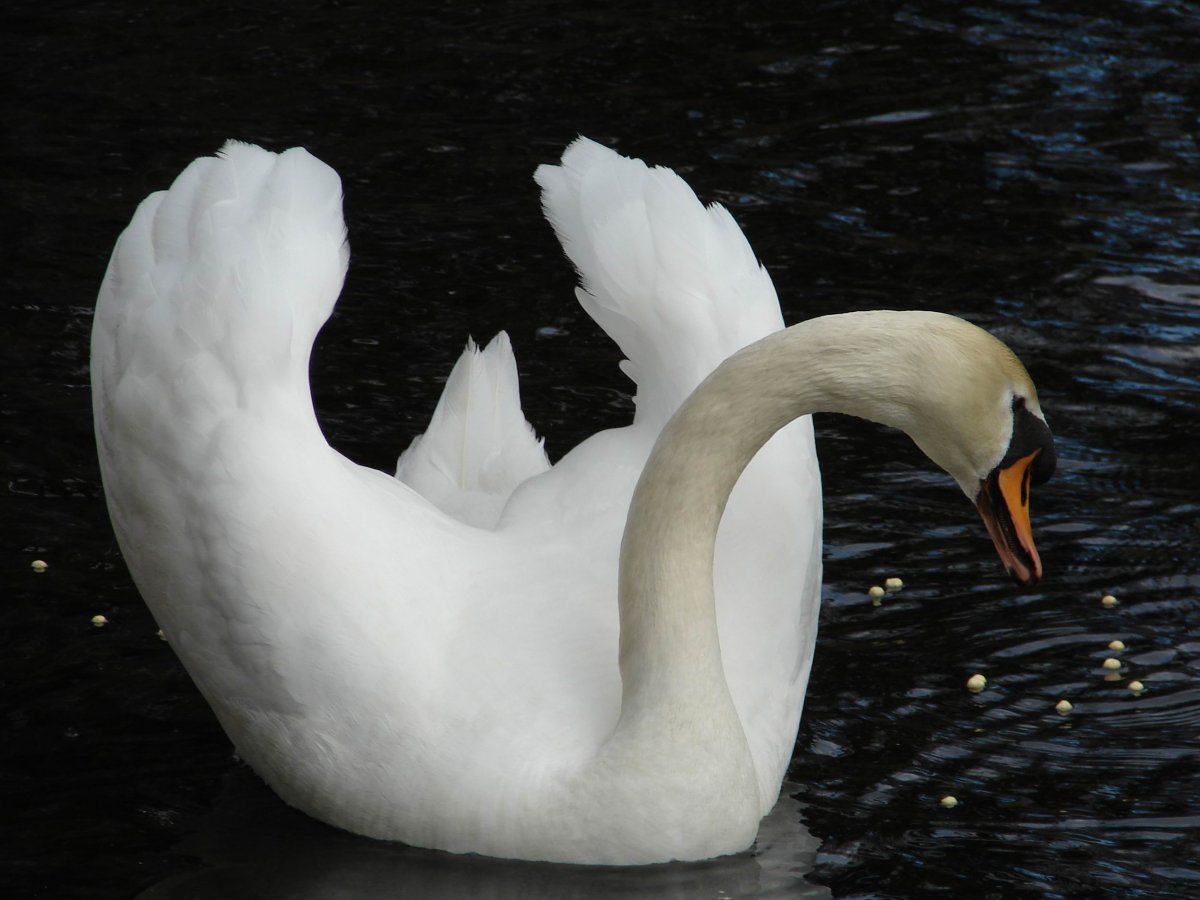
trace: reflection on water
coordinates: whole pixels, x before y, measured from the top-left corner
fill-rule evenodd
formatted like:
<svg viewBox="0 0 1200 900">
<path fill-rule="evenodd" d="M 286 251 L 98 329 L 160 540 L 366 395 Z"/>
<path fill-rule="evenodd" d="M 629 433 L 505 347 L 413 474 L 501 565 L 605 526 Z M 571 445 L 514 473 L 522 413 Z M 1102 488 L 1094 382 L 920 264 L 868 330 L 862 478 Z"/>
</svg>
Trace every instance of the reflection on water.
<svg viewBox="0 0 1200 900">
<path fill-rule="evenodd" d="M 138 900 L 277 900 L 328 900 L 331 896 L 348 900 L 398 896 L 527 900 L 593 897 L 662 898 L 727 897 L 830 898 L 828 888 L 805 885 L 803 875 L 812 869 L 818 843 L 800 821 L 800 804 L 791 795 L 799 786 L 787 785 L 783 799 L 764 821 L 752 852 L 696 864 L 676 864 L 640 867 L 600 867 L 523 863 L 421 850 L 359 838 L 324 826 L 283 806 L 255 776 L 242 769 L 228 779 L 214 812 L 201 821 L 181 848 L 203 861 L 204 869 L 167 880 L 140 894 Z"/>
<path fill-rule="evenodd" d="M 827 416 L 817 423 L 826 490 L 826 599 L 813 675 L 790 777 L 804 787 L 802 816 L 786 802 L 753 854 L 717 863 L 610 874 L 612 891 L 691 896 L 797 895 L 803 876 L 841 896 L 1193 896 L 1200 892 L 1200 567 L 1200 416 L 1200 236 L 1194 8 L 1184 2 L 907 2 L 893 7 L 847 0 L 796 13 L 794 4 L 753 3 L 731 18 L 715 6 L 631 5 L 620 14 L 564 3 L 510 0 L 477 8 L 437 3 L 418 14 L 341 5 L 298 17 L 207 7 L 171 16 L 150 3 L 10 4 L 4 45 L 15 85 L 1 180 L 15 212 L 5 218 L 5 393 L 5 569 L 14 588 L 4 624 L 0 806 L 0 879 L 14 896 L 325 896 L 421 884 L 415 895 L 596 895 L 599 876 L 396 849 L 336 834 L 288 813 L 232 762 L 227 743 L 133 592 L 105 519 L 91 443 L 86 363 L 91 303 L 113 239 L 139 199 L 230 135 L 281 147 L 301 142 L 344 173 L 353 261 L 342 305 L 320 338 L 313 365 L 316 405 L 330 440 L 356 461 L 386 469 L 423 423 L 464 340 L 509 328 L 519 357 L 526 409 L 555 459 L 586 434 L 629 417 L 629 398 L 611 346 L 571 301 L 572 276 L 539 215 L 530 173 L 580 131 L 681 170 L 705 197 L 729 204 L 774 278 L 789 320 L 864 307 L 925 307 L 961 313 L 1007 339 L 1029 364 L 1060 446 L 1059 474 L 1034 495 L 1035 527 L 1048 578 L 1024 594 L 1004 582 L 973 509 L 902 440 L 876 427 Z M 864 590 L 895 573 L 909 586 L 875 608 Z M 1101 665 L 1115 639 L 1126 643 L 1115 681 Z M 989 678 L 979 695 L 963 689 L 975 671 Z M 51 562 L 45 575 L 29 574 L 33 557 Z"/>
</svg>

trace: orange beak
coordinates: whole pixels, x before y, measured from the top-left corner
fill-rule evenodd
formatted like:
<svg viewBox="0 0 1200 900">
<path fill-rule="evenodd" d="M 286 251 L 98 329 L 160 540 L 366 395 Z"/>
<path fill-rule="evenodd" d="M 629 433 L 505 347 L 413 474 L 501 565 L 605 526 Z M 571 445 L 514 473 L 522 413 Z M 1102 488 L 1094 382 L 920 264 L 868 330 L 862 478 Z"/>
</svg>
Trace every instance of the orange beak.
<svg viewBox="0 0 1200 900">
<path fill-rule="evenodd" d="M 1003 468 L 997 468 L 981 483 L 977 506 L 1002 562 L 1006 569 L 1020 585 L 1027 586 L 1039 580 L 1042 574 L 1042 565 L 1033 540 L 1029 508 L 1031 476 L 1031 464 L 1042 450 L 1038 449 Z"/>
</svg>

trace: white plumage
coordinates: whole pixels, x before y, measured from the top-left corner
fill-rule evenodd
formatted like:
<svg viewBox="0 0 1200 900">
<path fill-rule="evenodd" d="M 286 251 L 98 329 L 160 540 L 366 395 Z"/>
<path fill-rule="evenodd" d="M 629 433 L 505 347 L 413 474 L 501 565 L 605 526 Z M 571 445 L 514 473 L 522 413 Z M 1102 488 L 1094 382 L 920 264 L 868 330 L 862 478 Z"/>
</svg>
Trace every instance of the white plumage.
<svg viewBox="0 0 1200 900">
<path fill-rule="evenodd" d="M 92 344 L 94 407 L 100 462 L 115 532 L 143 597 L 244 759 L 290 804 L 349 831 L 453 851 L 570 862 L 639 863 L 707 857 L 746 849 L 777 796 L 795 738 L 812 656 L 820 583 L 820 488 L 808 412 L 842 411 L 900 427 L 976 501 L 1006 567 L 1024 584 L 1042 574 L 1029 523 L 1029 487 L 1054 470 L 1053 442 L 1026 371 L 1008 348 L 978 328 L 942 313 L 875 311 L 817 318 L 783 330 L 773 288 L 732 219 L 718 207 L 704 208 L 680 179 L 582 139 L 537 174 L 547 215 L 582 277 L 581 303 L 621 346 L 637 390 L 634 423 L 590 437 L 551 467 L 521 412 L 511 348 L 503 335 L 482 351 L 468 345 L 425 432 L 401 457 L 395 478 L 354 465 L 327 446 L 314 417 L 307 378 L 309 350 L 339 291 L 348 264 L 337 175 L 300 149 L 277 155 L 236 142 L 188 167 L 169 191 L 146 199 L 118 243 L 99 298 Z"/>
<path fill-rule="evenodd" d="M 511 856 L 622 862 L 712 853 L 708 839 L 674 838 L 666 851 L 646 848 L 634 810 L 616 827 L 633 850 L 588 837 L 596 817 L 621 815 L 557 796 L 564 778 L 593 758 L 616 725 L 622 699 L 617 657 L 617 555 L 631 493 L 656 436 L 675 407 L 729 353 L 783 325 L 772 286 L 727 211 L 703 207 L 679 178 L 581 139 L 567 149 L 561 166 L 538 169 L 546 212 L 582 278 L 581 302 L 622 347 L 638 391 L 634 424 L 593 436 L 551 467 L 520 412 L 511 348 L 503 335 L 482 352 L 468 346 L 426 431 L 400 458 L 396 479 L 351 464 L 327 446 L 314 418 L 307 379 L 310 345 L 339 293 L 347 262 L 337 175 L 301 149 L 275 154 L 231 141 L 217 158 L 196 160 L 169 190 L 146 199 L 118 243 L 99 298 L 92 348 L 98 447 L 114 527 L 140 591 L 241 754 L 287 802 L 345 829 L 425 846 Z M 745 471 L 722 521 L 715 571 L 723 665 L 753 759 L 757 816 L 771 808 L 791 753 L 810 664 L 820 577 L 820 490 L 809 422 L 804 419 L 780 433 Z M 714 792 L 698 772 L 695 791 Z"/>
<path fill-rule="evenodd" d="M 516 363 L 507 333 L 500 333 L 481 351 L 472 340 L 452 370 L 425 434 L 418 436 L 399 458 L 395 476 L 462 522 L 486 528 L 494 528 L 514 488 L 551 467 L 542 445 L 521 411 Z"/>
</svg>

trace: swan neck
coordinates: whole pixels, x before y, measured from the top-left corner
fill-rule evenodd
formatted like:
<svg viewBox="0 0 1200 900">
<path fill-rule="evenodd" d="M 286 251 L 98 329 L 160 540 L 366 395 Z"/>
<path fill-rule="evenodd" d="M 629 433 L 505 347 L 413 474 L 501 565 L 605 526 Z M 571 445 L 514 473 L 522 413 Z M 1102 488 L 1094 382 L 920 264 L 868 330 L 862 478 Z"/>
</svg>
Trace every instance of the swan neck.
<svg viewBox="0 0 1200 900">
<path fill-rule="evenodd" d="M 713 562 L 718 525 L 734 485 L 747 464 L 773 434 L 794 419 L 813 412 L 843 412 L 909 430 L 913 388 L 896 374 L 905 369 L 895 338 L 913 327 L 910 314 L 874 311 L 816 318 L 773 334 L 731 356 L 702 383 L 666 425 L 648 459 L 633 498 L 622 543 L 619 587 L 621 672 L 623 681 L 623 718 L 643 709 L 702 707 L 712 710 L 715 697 L 728 696 L 721 665 L 713 588 Z"/>
</svg>

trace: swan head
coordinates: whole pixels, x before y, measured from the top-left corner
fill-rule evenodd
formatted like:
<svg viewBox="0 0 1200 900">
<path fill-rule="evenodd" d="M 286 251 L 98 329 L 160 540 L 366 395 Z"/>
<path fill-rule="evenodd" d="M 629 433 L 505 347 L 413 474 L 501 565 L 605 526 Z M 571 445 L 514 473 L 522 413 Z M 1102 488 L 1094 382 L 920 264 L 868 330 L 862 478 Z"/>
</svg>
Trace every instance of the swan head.
<svg viewBox="0 0 1200 900">
<path fill-rule="evenodd" d="M 916 360 L 919 401 L 905 429 L 929 458 L 948 472 L 978 509 L 1004 567 L 1022 587 L 1036 582 L 1042 576 L 1042 564 L 1034 542 L 1030 521 L 1031 488 L 1048 480 L 1056 468 L 1055 445 L 1030 377 L 1019 359 L 1004 343 L 982 329 L 955 317 L 926 313 L 922 319 Z M 927 340 L 937 340 L 937 346 L 920 346 Z"/>
<path fill-rule="evenodd" d="M 1015 394 L 1011 404 L 1012 431 L 1004 456 L 976 485 L 975 502 L 1005 568 L 1022 587 L 1036 582 L 1042 576 L 1042 565 L 1032 537 L 1029 508 L 1031 488 L 1048 480 L 1057 466 L 1053 438 L 1044 418 L 1036 407 L 1036 395 L 1031 399 Z"/>
</svg>

